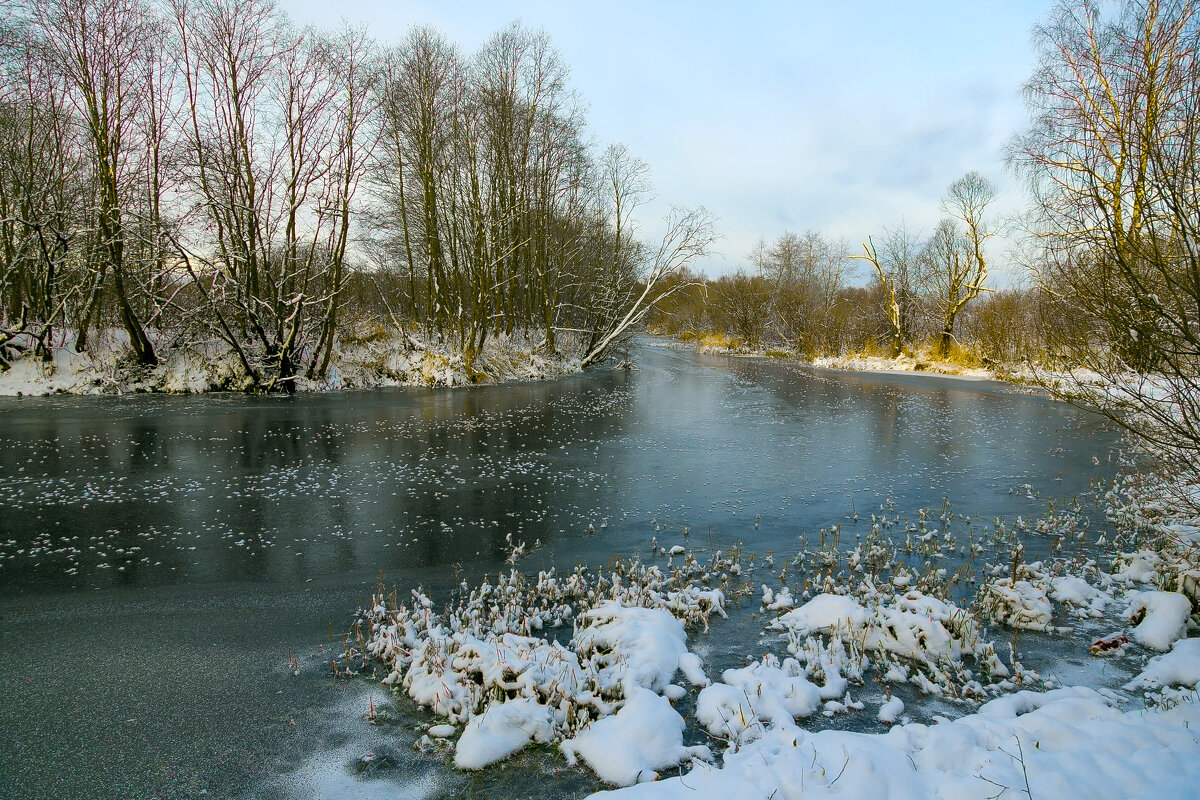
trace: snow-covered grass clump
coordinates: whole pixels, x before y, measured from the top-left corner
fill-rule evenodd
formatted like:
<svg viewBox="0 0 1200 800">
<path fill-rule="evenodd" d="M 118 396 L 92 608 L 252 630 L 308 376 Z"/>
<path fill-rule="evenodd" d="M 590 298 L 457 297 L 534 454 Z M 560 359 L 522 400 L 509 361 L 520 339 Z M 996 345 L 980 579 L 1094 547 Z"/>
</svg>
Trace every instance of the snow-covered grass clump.
<svg viewBox="0 0 1200 800">
<path fill-rule="evenodd" d="M 1019 563 L 1021 549 L 1014 554 L 1014 560 L 1007 577 L 998 577 L 985 582 L 979 592 L 978 601 L 983 613 L 998 622 L 1013 628 L 1046 631 L 1052 628 L 1053 608 L 1049 596 L 1051 588 L 1050 578 L 1044 566 L 1039 562 L 1028 564 Z"/>
<path fill-rule="evenodd" d="M 618 559 L 613 568 L 595 574 L 581 567 L 561 576 L 551 569 L 529 577 L 514 569 L 473 589 L 461 584 L 455 601 L 439 609 L 427 595 L 415 590 L 408 606 L 378 592 L 359 618 L 366 638 L 357 656 L 382 662 L 385 682 L 454 725 L 466 725 L 456 747 L 455 764 L 461 768 L 477 769 L 504 758 L 529 743 L 559 743 L 570 760 L 583 759 L 603 780 L 620 784 L 655 779 L 657 771 L 693 757 L 710 756 L 708 749 L 683 746 L 684 723 L 668 699 L 684 694 L 674 682 L 677 673 L 697 687 L 708 683 L 700 658 L 687 650 L 686 626 L 707 626 L 713 614 L 724 616 L 727 600 L 724 588 L 704 588 L 710 580 L 726 586 L 739 558 L 735 550 L 729 557 L 719 553 L 702 566 L 692 554 L 666 568 Z M 572 636 L 543 635 L 571 624 Z"/>
<path fill-rule="evenodd" d="M 697 701 L 696 716 L 710 733 L 733 743 L 742 743 L 762 737 L 772 724 L 783 724 L 797 718 L 808 717 L 820 710 L 822 701 L 840 697 L 846 684 L 837 671 L 826 666 L 825 678 L 820 686 L 811 680 L 812 674 L 795 659 L 789 658 L 782 663 L 770 654 L 762 660 L 741 669 L 729 669 L 723 673 L 721 682 L 712 684 L 701 691 Z"/>
<path fill-rule="evenodd" d="M 837 664 L 838 670 L 861 682 L 863 671 L 873 669 L 886 682 L 911 683 L 924 693 L 981 698 L 986 684 L 1007 680 L 1011 672 L 998 657 L 993 643 L 981 641 L 977 621 L 969 612 L 946 601 L 911 589 L 903 594 L 886 592 L 860 592 L 860 597 L 823 593 L 771 622 L 773 628 L 784 632 L 788 651 L 803 661 L 822 665 Z M 815 640 L 812 634 L 823 634 L 825 639 Z M 834 659 L 822 654 L 830 652 L 838 654 Z"/>
</svg>

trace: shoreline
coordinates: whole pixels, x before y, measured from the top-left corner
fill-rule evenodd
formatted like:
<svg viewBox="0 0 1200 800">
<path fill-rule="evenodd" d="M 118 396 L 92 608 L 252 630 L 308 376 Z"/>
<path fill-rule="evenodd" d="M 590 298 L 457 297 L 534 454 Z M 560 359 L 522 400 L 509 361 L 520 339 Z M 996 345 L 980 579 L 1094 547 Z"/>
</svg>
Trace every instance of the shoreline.
<svg viewBox="0 0 1200 800">
<path fill-rule="evenodd" d="M 43 362 L 28 354 L 0 373 L 0 397 L 91 396 L 116 396 L 136 394 L 193 395 L 219 393 L 261 393 L 228 346 L 215 340 L 173 347 L 166 341 L 155 341 L 161 362 L 151 369 L 127 364 L 121 335 L 110 335 L 99 340 L 93 350 L 79 353 L 64 345 L 53 349 L 50 361 Z M 296 377 L 295 393 L 322 393 L 395 387 L 445 388 L 492 385 L 554 378 L 581 372 L 580 359 L 563 353 L 548 353 L 517 339 L 493 339 L 469 365 L 462 354 L 442 345 L 413 342 L 411 337 L 396 336 L 348 343 L 336 350 L 325 378 Z"/>
<path fill-rule="evenodd" d="M 766 350 L 749 351 L 688 343 L 670 335 L 646 334 L 662 344 L 655 345 L 689 350 L 704 355 L 717 355 L 737 358 L 760 359 L 792 363 L 805 368 L 841 374 L 870 374 L 904 376 L 916 376 L 976 383 L 994 383 L 1006 386 L 1016 393 L 1052 396 L 1045 388 L 1037 384 L 1002 377 L 994 370 L 963 368 L 966 372 L 954 373 L 935 368 L 925 369 L 886 366 L 890 364 L 904 363 L 904 359 L 888 359 L 880 357 L 819 357 L 811 361 L 790 351 L 780 355 L 771 354 L 786 352 Z M 935 366 L 949 362 L 930 362 Z M 914 358 L 908 362 L 918 363 Z"/>
<path fill-rule="evenodd" d="M 592 695 L 558 697 L 569 683 L 543 669 L 548 640 L 526 631 L 518 641 L 505 622 L 488 618 L 480 629 L 471 605 L 436 612 L 467 615 L 459 629 L 471 631 L 470 646 L 423 633 L 433 601 L 415 593 L 413 609 L 378 598 L 360 614 L 371 634 L 365 647 L 343 657 L 381 664 L 388 684 L 430 710 L 431 748 L 460 771 L 482 769 L 533 743 L 561 752 L 572 767 L 580 760 L 609 788 L 590 797 L 720 799 L 739 786 L 755 785 L 764 795 L 943 796 L 994 797 L 993 788 L 1089 786 L 1086 796 L 1183 796 L 1200 774 L 1200 702 L 1200 639 L 1194 638 L 1194 591 L 1186 594 L 1179 576 L 1192 567 L 1189 553 L 1171 548 L 1161 535 L 1186 526 L 1191 547 L 1200 541 L 1199 521 L 1170 501 L 1178 487 L 1164 481 L 1130 484 L 1110 501 L 1121 521 L 1111 566 L 1103 569 L 1090 560 L 1058 574 L 1055 561 L 1015 562 L 1009 577 L 986 576 L 985 609 L 973 612 L 911 584 L 903 571 L 878 584 L 846 585 L 796 597 L 748 565 L 744 577 L 752 585 L 763 579 L 762 612 L 774 618 L 766 627 L 785 635 L 758 660 L 712 675 L 686 647 L 700 624 L 708 631 L 708 611 L 732 615 L 739 591 L 722 580 L 709 605 L 681 607 L 675 598 L 704 599 L 696 580 L 742 573 L 738 561 L 722 562 L 720 552 L 706 565 L 684 546 L 672 547 L 667 571 L 683 583 L 660 595 L 659 572 L 633 558 L 617 587 L 629 587 L 577 617 L 578 632 L 566 650 L 586 671 L 589 637 L 604 636 L 624 658 L 638 661 L 630 642 L 642 638 L 610 632 L 632 615 L 680 626 L 680 649 L 651 684 L 614 693 L 596 720 L 577 728 L 572 714 L 554 716 L 561 703 L 594 702 Z M 1007 665 L 984 633 L 988 628 L 1065 636 L 1084 648 L 1107 622 L 1125 632 L 1094 641 L 1089 664 L 1130 670 L 1117 688 L 1040 673 L 1017 662 L 1015 631 Z M 519 675 L 531 675 L 524 700 L 449 703 L 426 686 L 432 674 L 422 657 L 438 647 L 445 681 L 458 686 L 456 669 L 491 674 L 474 663 L 502 650 Z M 505 619 L 518 620 L 570 600 L 587 608 L 591 590 L 573 596 L 553 573 L 539 573 L 537 589 L 515 568 L 499 581 L 499 597 L 512 598 Z M 638 723 L 648 702 L 659 703 L 663 728 L 685 727 L 666 700 L 696 694 L 694 716 L 710 737 L 686 748 L 682 738 L 649 737 Z M 909 702 L 972 699 L 981 703 L 963 715 L 935 715 L 930 723 L 909 718 L 904 700 L 870 691 L 871 680 L 897 684 Z M 799 720 L 852 712 L 876 716 L 887 732 L 818 727 Z M 1090 771 L 1097 751 L 1109 758 L 1117 794 L 1094 792 Z M 836 765 L 854 759 L 880 767 L 848 774 Z M 629 770 L 622 767 L 633 751 L 650 753 Z M 606 681 L 602 665 L 594 683 L 617 688 L 627 679 Z M 955 664 L 960 650 L 973 659 L 970 670 Z M 937 754 L 953 749 L 961 763 L 950 764 Z M 1110 640 L 1116 642 L 1115 656 L 1095 647 Z M 552 595 L 548 604 L 534 599 L 544 585 Z M 481 588 L 470 595 L 474 603 L 492 595 Z M 686 681 L 668 686 L 679 670 Z"/>
</svg>

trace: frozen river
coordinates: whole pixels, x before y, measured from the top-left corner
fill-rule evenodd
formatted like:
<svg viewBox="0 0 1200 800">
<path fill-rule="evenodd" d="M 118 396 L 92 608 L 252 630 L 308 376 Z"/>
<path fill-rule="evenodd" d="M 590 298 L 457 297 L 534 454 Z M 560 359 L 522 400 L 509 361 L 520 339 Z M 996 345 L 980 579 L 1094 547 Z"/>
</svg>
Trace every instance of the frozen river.
<svg viewBox="0 0 1200 800">
<path fill-rule="evenodd" d="M 1037 518 L 1055 497 L 1060 507 L 1113 473 L 1118 437 L 1085 413 L 993 383 L 914 375 L 838 374 L 776 361 L 707 356 L 642 342 L 635 371 L 603 370 L 543 383 L 446 390 L 401 389 L 270 398 L 240 396 L 0 399 L 0 667 L 7 676 L 0 689 L 0 796 L 53 798 L 228 797 L 407 797 L 480 795 L 572 796 L 596 786 L 587 776 L 544 757 L 464 778 L 411 751 L 412 706 L 391 704 L 376 684 L 330 677 L 331 632 L 342 630 L 383 569 L 390 584 L 444 589 L 457 573 L 471 580 L 500 568 L 508 538 L 540 548 L 527 557 L 529 567 L 601 564 L 612 555 L 677 544 L 708 548 L 743 543 L 750 553 L 792 555 L 820 529 L 840 522 L 848 538 L 883 504 L 903 515 L 948 507 L 979 520 Z M 706 645 L 707 661 L 724 666 L 755 655 L 761 624 L 734 619 Z M 391 724 L 370 727 L 362 717 L 370 697 L 389 709 Z"/>
</svg>

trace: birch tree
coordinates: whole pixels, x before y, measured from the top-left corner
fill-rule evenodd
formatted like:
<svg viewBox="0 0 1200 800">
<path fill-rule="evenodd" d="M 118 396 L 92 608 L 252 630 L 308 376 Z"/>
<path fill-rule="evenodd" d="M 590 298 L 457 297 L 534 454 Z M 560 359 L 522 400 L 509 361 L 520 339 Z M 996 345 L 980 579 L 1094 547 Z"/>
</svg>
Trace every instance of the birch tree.
<svg viewBox="0 0 1200 800">
<path fill-rule="evenodd" d="M 1032 232 L 1043 249 L 1037 278 L 1065 309 L 1090 321 L 1091 335 L 1057 343 L 1073 364 L 1096 371 L 1105 378 L 1102 390 L 1079 388 L 1065 397 L 1097 409 L 1159 447 L 1178 467 L 1200 469 L 1200 196 L 1200 13 L 1192 0 L 1130 0 L 1115 8 L 1098 2 L 1063 3 L 1035 33 L 1039 64 L 1025 91 L 1032 124 L 1011 143 L 1010 162 L 1027 180 L 1034 202 Z"/>
<path fill-rule="evenodd" d="M 868 262 L 872 267 L 880 287 L 880 300 L 889 332 L 889 351 L 892 358 L 898 357 L 911 340 L 918 291 L 921 281 L 919 259 L 922 246 L 919 235 L 902 222 L 895 228 L 885 228 L 878 248 L 871 237 L 862 245 L 864 253 L 853 258 Z"/>
</svg>

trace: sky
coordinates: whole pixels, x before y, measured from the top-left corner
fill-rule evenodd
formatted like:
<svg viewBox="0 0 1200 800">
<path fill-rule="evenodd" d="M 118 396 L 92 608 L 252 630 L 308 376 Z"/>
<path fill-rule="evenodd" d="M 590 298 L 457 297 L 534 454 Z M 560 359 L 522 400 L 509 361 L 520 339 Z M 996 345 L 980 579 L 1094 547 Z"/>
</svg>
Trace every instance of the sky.
<svg viewBox="0 0 1200 800">
<path fill-rule="evenodd" d="M 546 31 L 570 68 L 571 85 L 587 103 L 590 134 L 598 149 L 619 141 L 650 165 L 656 197 L 640 211 L 642 235 L 650 240 L 661 233 L 661 220 L 672 206 L 704 206 L 717 216 L 722 237 L 699 265 L 710 277 L 750 268 L 748 254 L 758 239 L 811 229 L 847 240 L 854 251 L 866 237 L 903 221 L 928 235 L 942 215 L 938 204 L 949 183 L 973 169 L 992 179 L 999 191 L 993 207 L 997 223 L 1027 204 L 1018 181 L 1006 172 L 1002 151 L 1007 140 L 1027 123 L 1020 90 L 1035 66 L 1030 32 L 1049 15 L 1053 0 L 1005 0 L 1001 2 L 740 2 L 570 2 L 458 2 L 454 0 L 279 0 L 295 22 L 332 28 L 342 20 L 366 23 L 371 34 L 385 43 L 398 42 L 413 24 L 434 26 L 469 54 L 511 21 Z M 990 259 L 999 286 L 1020 281 L 1020 270 L 1010 265 L 1011 238 L 1001 237 L 990 243 Z"/>
</svg>

